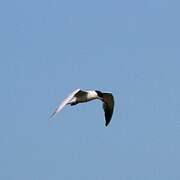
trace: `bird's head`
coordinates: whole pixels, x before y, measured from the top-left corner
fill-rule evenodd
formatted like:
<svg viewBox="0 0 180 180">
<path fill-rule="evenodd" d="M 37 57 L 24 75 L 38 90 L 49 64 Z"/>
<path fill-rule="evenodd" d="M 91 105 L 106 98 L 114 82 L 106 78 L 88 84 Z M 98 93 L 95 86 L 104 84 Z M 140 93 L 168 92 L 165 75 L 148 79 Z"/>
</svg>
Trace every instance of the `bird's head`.
<svg viewBox="0 0 180 180">
<path fill-rule="evenodd" d="M 102 100 L 103 98 L 103 93 L 101 91 L 95 90 L 95 91 L 97 94 L 98 98 Z"/>
</svg>

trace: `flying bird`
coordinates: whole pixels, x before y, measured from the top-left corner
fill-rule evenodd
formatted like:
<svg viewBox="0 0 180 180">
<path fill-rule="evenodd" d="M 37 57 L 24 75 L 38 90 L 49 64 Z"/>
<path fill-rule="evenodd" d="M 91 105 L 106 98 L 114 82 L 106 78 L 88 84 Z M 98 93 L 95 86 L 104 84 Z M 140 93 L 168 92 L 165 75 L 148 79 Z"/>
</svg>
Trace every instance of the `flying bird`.
<svg viewBox="0 0 180 180">
<path fill-rule="evenodd" d="M 110 123 L 112 116 L 114 108 L 114 98 L 112 94 L 113 93 L 104 93 L 98 90 L 84 91 L 80 89 L 76 89 L 66 98 L 65 98 L 63 102 L 58 105 L 58 106 L 52 114 L 51 117 L 55 116 L 55 115 L 63 109 L 66 105 L 70 105 L 72 106 L 76 105 L 80 103 L 84 103 L 89 101 L 97 99 L 102 101 L 103 105 L 104 112 L 105 118 L 105 126 L 106 126 Z"/>
</svg>

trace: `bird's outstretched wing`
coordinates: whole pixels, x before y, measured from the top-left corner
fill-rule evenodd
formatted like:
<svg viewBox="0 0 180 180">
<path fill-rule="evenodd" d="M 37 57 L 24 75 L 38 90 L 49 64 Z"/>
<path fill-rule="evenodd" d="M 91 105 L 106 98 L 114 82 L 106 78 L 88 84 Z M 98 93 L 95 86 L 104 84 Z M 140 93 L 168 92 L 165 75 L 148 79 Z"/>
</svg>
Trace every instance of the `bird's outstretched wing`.
<svg viewBox="0 0 180 180">
<path fill-rule="evenodd" d="M 106 120 L 105 124 L 106 126 L 110 123 L 114 109 L 114 98 L 112 94 L 110 93 L 103 93 L 103 101 L 102 99 L 103 103 L 103 107 L 105 116 L 105 122 Z"/>
<path fill-rule="evenodd" d="M 79 89 L 77 89 L 73 91 L 68 97 L 64 99 L 64 101 L 59 104 L 59 105 L 55 110 L 50 117 L 52 117 L 62 110 L 64 106 L 68 104 L 70 101 L 75 95 L 76 94 L 81 90 Z"/>
</svg>

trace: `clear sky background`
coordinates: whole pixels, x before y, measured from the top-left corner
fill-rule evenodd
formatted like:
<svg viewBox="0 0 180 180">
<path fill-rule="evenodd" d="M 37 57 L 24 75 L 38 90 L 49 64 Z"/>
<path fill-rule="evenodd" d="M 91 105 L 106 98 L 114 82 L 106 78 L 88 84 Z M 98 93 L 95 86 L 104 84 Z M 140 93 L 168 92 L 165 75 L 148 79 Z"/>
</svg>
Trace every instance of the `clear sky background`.
<svg viewBox="0 0 180 180">
<path fill-rule="evenodd" d="M 180 0 L 113 0 L 109 1 L 99 0 L 84 1 L 80 0 L 29 0 L 0 1 L 0 92 L 0 179 L 5 180 L 121 180 L 180 180 L 180 23 Z M 49 120 L 50 115 L 59 102 L 65 98 L 75 88 L 81 88 L 85 90 L 94 89 L 113 92 L 115 99 L 115 111 L 110 125 L 105 127 L 102 106 L 101 102 L 95 101 L 73 107 L 67 107 L 53 119 Z"/>
</svg>

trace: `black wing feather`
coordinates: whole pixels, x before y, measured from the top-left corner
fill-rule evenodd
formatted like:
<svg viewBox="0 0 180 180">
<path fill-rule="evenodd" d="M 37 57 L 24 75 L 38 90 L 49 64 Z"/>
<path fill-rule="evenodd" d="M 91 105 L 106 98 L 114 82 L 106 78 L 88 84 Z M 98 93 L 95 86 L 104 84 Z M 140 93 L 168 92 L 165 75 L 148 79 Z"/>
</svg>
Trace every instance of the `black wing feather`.
<svg viewBox="0 0 180 180">
<path fill-rule="evenodd" d="M 105 115 L 105 124 L 107 127 L 110 122 L 113 114 L 114 108 L 114 98 L 112 94 L 110 93 L 103 93 L 103 107 Z"/>
</svg>

